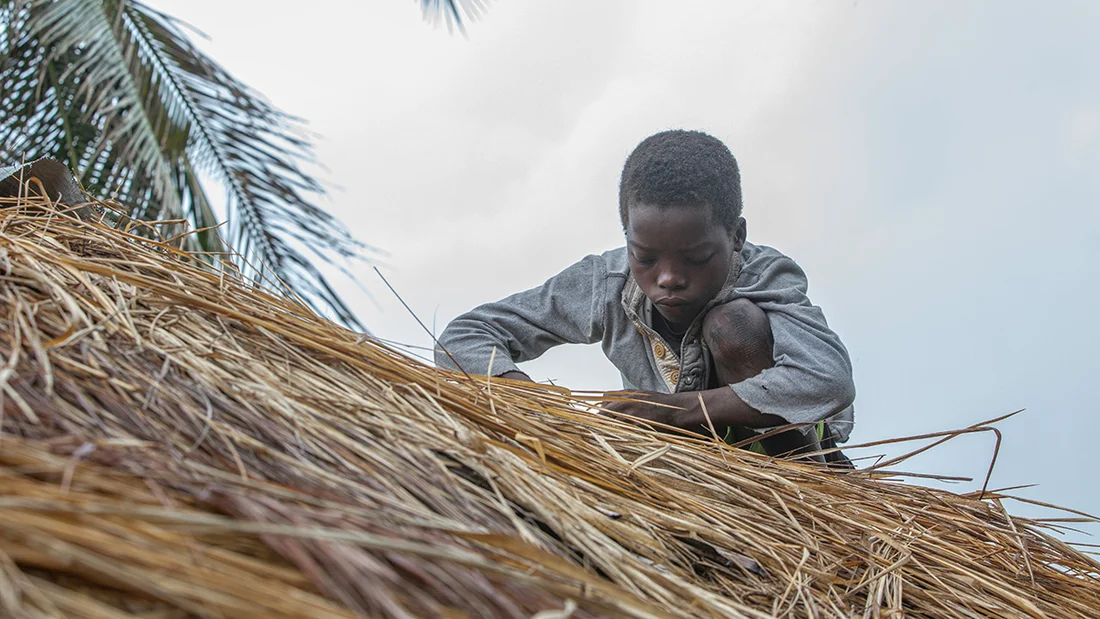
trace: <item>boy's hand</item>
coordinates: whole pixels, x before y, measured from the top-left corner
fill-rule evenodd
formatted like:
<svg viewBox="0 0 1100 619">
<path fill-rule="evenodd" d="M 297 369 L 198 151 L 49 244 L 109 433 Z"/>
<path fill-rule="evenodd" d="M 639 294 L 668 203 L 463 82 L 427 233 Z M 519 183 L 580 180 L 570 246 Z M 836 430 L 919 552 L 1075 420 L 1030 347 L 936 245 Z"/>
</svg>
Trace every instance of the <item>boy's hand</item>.
<svg viewBox="0 0 1100 619">
<path fill-rule="evenodd" d="M 642 392 L 622 391 L 620 392 L 609 392 L 608 395 L 621 396 L 631 400 L 604 402 L 600 404 L 600 408 L 611 411 L 628 415 L 648 421 L 669 425 L 675 425 L 674 420 L 676 409 L 670 399 L 669 395 L 656 392 Z"/>
</svg>

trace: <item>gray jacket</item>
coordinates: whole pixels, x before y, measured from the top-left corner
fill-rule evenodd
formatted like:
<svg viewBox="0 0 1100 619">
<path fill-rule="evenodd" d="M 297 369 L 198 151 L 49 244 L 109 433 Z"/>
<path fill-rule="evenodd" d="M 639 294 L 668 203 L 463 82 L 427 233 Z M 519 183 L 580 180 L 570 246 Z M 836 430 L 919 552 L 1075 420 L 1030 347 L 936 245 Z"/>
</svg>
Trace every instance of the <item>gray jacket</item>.
<svg viewBox="0 0 1100 619">
<path fill-rule="evenodd" d="M 852 404 L 855 394 L 850 357 L 836 334 L 829 329 L 822 311 L 807 299 L 807 281 L 803 270 L 791 259 L 771 248 L 746 243 L 741 253 L 742 265 L 689 329 L 678 354 L 670 349 L 651 327 L 653 306 L 630 274 L 625 247 L 586 257 L 540 286 L 476 308 L 452 321 L 439 337 L 440 343 L 468 373 L 498 375 L 518 369 L 516 363 L 535 359 L 551 347 L 569 343 L 601 343 L 606 356 L 620 371 L 625 389 L 670 393 L 704 389 L 713 362 L 700 335 L 702 316 L 711 306 L 738 298 L 747 298 L 767 313 L 773 334 L 775 366 L 748 380 L 730 386 L 743 401 L 760 412 L 774 414 L 794 424 L 828 419 L 831 430 L 842 441 L 847 440 L 854 418 Z M 435 355 L 438 366 L 457 369 L 449 356 L 437 348 Z"/>
</svg>

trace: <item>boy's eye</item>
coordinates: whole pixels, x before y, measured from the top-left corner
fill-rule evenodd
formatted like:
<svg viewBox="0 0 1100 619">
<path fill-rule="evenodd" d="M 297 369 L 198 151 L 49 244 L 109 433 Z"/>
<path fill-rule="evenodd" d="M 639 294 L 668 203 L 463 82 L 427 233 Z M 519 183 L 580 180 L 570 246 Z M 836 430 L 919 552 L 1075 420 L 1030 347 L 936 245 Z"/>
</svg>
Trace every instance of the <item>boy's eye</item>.
<svg viewBox="0 0 1100 619">
<path fill-rule="evenodd" d="M 702 258 L 688 258 L 688 263 L 699 266 L 707 264 L 713 257 L 714 253 Z"/>
</svg>

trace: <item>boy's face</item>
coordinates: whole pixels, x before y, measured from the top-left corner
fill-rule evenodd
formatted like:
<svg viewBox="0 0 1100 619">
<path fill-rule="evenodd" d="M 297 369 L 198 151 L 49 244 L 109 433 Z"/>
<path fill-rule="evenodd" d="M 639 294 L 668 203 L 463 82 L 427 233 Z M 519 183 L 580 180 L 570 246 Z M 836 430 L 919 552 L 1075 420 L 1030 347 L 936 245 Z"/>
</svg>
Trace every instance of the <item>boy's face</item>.
<svg viewBox="0 0 1100 619">
<path fill-rule="evenodd" d="M 636 281 L 663 317 L 676 330 L 688 327 L 702 309 L 722 288 L 745 242 L 745 220 L 741 217 L 732 231 L 717 222 L 708 205 L 665 207 L 647 204 L 631 204 L 628 208 L 628 220 L 626 232 L 630 269 Z"/>
</svg>

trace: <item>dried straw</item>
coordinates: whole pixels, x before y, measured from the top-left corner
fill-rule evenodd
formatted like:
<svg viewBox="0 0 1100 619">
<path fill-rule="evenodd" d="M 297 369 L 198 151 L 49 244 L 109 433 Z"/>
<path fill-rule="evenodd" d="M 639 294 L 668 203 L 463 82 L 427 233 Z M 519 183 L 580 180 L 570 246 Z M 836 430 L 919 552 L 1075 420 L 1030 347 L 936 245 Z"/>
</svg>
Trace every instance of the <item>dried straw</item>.
<svg viewBox="0 0 1100 619">
<path fill-rule="evenodd" d="M 999 492 L 963 495 L 903 483 L 884 471 L 844 472 L 757 456 L 719 443 L 646 429 L 585 410 L 583 393 L 440 372 L 392 348 L 316 317 L 293 300 L 267 292 L 178 250 L 177 243 L 74 218 L 37 197 L 0 202 L 0 615 L 16 617 L 247 617 L 594 617 L 1100 616 L 1100 564 L 1052 536 L 1058 525 L 1008 515 Z"/>
</svg>

